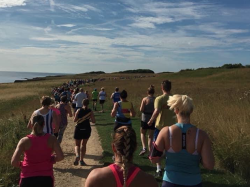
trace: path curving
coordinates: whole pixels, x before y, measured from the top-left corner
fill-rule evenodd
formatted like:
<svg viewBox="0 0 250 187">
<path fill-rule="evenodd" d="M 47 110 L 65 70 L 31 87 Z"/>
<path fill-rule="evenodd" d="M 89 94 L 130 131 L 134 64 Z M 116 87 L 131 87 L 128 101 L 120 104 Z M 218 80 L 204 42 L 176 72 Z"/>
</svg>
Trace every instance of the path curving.
<svg viewBox="0 0 250 187">
<path fill-rule="evenodd" d="M 88 166 L 74 166 L 73 163 L 75 158 L 74 147 L 74 141 L 73 136 L 75 125 L 73 122 L 73 118 L 69 118 L 67 128 L 65 132 L 61 146 L 65 157 L 63 161 L 59 162 L 54 165 L 55 187 L 68 187 L 73 186 L 84 187 L 85 181 L 88 175 L 92 169 L 103 166 L 99 162 L 102 157 L 102 153 L 103 151 L 99 140 L 99 136 L 95 126 L 90 126 L 92 127 L 92 131 L 91 136 L 87 144 L 87 150 L 86 155 L 84 160 Z"/>
</svg>

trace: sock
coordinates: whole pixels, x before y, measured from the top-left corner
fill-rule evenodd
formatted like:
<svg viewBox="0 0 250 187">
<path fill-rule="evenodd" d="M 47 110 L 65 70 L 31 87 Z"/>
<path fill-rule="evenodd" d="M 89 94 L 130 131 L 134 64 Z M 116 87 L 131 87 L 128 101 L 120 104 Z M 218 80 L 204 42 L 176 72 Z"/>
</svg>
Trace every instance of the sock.
<svg viewBox="0 0 250 187">
<path fill-rule="evenodd" d="M 156 169 L 157 172 L 161 171 L 161 166 L 159 165 L 157 165 L 157 171 Z"/>
</svg>

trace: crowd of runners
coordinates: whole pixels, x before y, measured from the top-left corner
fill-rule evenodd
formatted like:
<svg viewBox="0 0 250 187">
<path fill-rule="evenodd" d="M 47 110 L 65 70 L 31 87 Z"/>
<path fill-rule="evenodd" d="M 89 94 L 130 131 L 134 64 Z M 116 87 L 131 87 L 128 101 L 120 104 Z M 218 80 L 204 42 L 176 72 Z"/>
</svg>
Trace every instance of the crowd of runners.
<svg viewBox="0 0 250 187">
<path fill-rule="evenodd" d="M 207 169 L 213 169 L 215 163 L 210 140 L 206 132 L 199 129 L 190 123 L 190 117 L 194 109 L 192 99 L 186 95 L 171 95 L 171 88 L 172 86 L 170 80 L 166 80 L 161 83 L 162 96 L 154 97 L 155 90 L 154 86 L 150 85 L 147 90 L 147 95 L 141 100 L 140 111 L 142 112 L 140 133 L 142 148 L 139 154 L 141 156 L 146 154 L 151 162 L 156 164 L 156 172 L 154 177 L 148 174 L 143 171 L 133 163 L 133 156 L 137 147 L 136 134 L 133 128 L 131 117 L 136 115 L 133 103 L 127 100 L 128 92 L 125 90 L 120 91 L 117 86 L 109 98 L 113 100 L 113 107 L 110 113 L 111 117 L 114 117 L 114 123 L 112 143 L 112 148 L 114 155 L 112 158 L 114 163 L 106 167 L 92 170 L 87 179 L 85 185 L 87 187 L 97 187 L 106 186 L 115 187 L 128 186 L 133 187 L 137 186 L 152 187 L 159 186 L 154 178 L 162 178 L 162 187 L 183 187 L 187 186 L 196 187 L 202 186 L 202 180 L 199 166 L 200 162 Z M 51 187 L 54 185 L 53 168 L 53 164 L 64 159 L 63 152 L 60 145 L 63 140 L 63 135 L 68 123 L 68 117 L 72 117 L 76 125 L 73 137 L 75 140 L 75 158 L 72 164 L 77 165 L 86 166 L 84 159 L 86 152 L 86 146 L 91 134 L 91 124 L 96 124 L 95 113 L 97 109 L 97 102 L 99 101 L 101 112 L 104 112 L 104 105 L 107 98 L 107 94 L 104 87 L 99 90 L 95 89 L 89 92 L 78 86 L 88 83 L 84 80 L 71 81 L 60 86 L 53 88 L 52 92 L 53 98 L 46 96 L 42 97 L 41 102 L 41 108 L 34 111 L 28 123 L 27 127 L 31 129 L 31 134 L 25 137 L 20 140 L 14 153 L 11 162 L 13 166 L 21 168 L 20 183 L 20 187 L 29 187 L 42 186 Z M 164 174 L 162 171 L 161 160 L 165 160 L 165 169 Z M 20 155 L 24 155 L 23 161 L 20 161 Z"/>
</svg>

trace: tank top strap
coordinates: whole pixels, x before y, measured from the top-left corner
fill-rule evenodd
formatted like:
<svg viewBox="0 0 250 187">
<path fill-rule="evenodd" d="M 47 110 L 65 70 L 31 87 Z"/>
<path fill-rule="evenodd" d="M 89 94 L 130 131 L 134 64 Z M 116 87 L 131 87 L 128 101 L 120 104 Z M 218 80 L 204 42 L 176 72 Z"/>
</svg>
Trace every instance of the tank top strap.
<svg viewBox="0 0 250 187">
<path fill-rule="evenodd" d="M 174 151 L 172 147 L 172 135 L 171 126 L 167 127 L 169 128 L 169 134 L 170 148 L 169 147 L 168 152 L 174 153 Z"/>
<path fill-rule="evenodd" d="M 110 166 L 109 164 L 109 167 L 111 170 L 114 176 L 116 181 L 117 187 L 123 187 L 120 180 L 119 176 L 114 165 L 115 164 L 111 164 Z"/>
<path fill-rule="evenodd" d="M 198 155 L 197 147 L 198 145 L 199 131 L 198 127 L 196 133 L 195 146 L 195 153 L 194 151 L 193 155 Z"/>
<path fill-rule="evenodd" d="M 126 183 L 128 187 L 130 186 L 130 184 L 134 179 L 137 175 L 140 170 L 138 167 L 136 167 L 132 174 L 130 176 Z"/>
</svg>

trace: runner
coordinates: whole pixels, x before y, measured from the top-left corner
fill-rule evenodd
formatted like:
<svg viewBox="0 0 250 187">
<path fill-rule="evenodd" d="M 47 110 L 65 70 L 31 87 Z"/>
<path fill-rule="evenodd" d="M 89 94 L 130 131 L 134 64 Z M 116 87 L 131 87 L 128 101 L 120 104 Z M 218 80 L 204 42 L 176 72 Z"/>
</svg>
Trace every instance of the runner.
<svg viewBox="0 0 250 187">
<path fill-rule="evenodd" d="M 42 115 L 44 118 L 45 123 L 43 131 L 46 133 L 53 134 L 58 132 L 59 126 L 58 121 L 57 123 L 57 118 L 56 113 L 49 108 L 51 104 L 51 98 L 48 96 L 43 96 L 41 100 L 42 107 L 39 109 L 33 112 L 32 116 L 31 117 L 27 126 L 28 128 L 32 128 L 32 120 L 33 116 L 38 115 Z M 54 131 L 52 125 L 53 123 L 55 127 Z"/>
<path fill-rule="evenodd" d="M 155 125 L 154 123 L 150 126 L 147 124 L 152 115 L 154 111 L 154 103 L 155 99 L 154 94 L 155 92 L 154 87 L 152 84 L 148 89 L 147 93 L 148 95 L 148 96 L 143 98 L 141 103 L 140 110 L 142 112 L 141 123 L 141 128 L 140 130 L 141 134 L 142 150 L 139 154 L 140 156 L 145 154 L 147 152 L 146 143 L 146 134 L 148 130 L 148 149 L 150 153 L 150 151 L 153 139 L 153 134 L 155 129 Z"/>
<path fill-rule="evenodd" d="M 42 132 L 45 125 L 43 116 L 37 115 L 31 118 L 32 124 L 31 122 L 32 131 L 33 132 L 20 140 L 14 153 L 12 157 L 11 162 L 12 166 L 17 167 L 21 169 L 20 179 L 19 183 L 20 187 L 34 187 L 32 186 L 41 187 L 53 187 L 54 182 L 53 169 L 53 164 L 60 161 L 64 159 L 63 153 L 60 146 L 55 137 L 47 133 Z M 20 158 L 23 153 L 24 155 L 24 160 L 20 162 Z"/>
<path fill-rule="evenodd" d="M 152 126 L 155 121 L 155 126 L 156 128 L 154 134 L 154 139 L 153 141 L 155 142 L 160 131 L 163 127 L 168 126 L 169 126 L 175 123 L 176 121 L 175 113 L 173 111 L 169 110 L 169 107 L 167 106 L 167 102 L 169 98 L 171 95 L 170 90 L 171 92 L 171 82 L 168 80 L 166 80 L 162 82 L 161 87 L 163 94 L 155 99 L 154 106 L 155 109 L 154 110 L 153 114 L 148 123 L 149 126 Z M 155 174 L 155 177 L 162 177 L 162 172 L 160 162 L 155 164 L 158 166 Z"/>
<path fill-rule="evenodd" d="M 66 128 L 68 123 L 67 116 L 72 117 L 72 114 L 71 109 L 68 103 L 67 102 L 67 96 L 63 96 L 62 95 L 61 100 L 60 104 L 59 104 L 55 107 L 58 108 L 61 114 L 61 118 L 60 122 L 61 121 L 59 125 L 58 138 L 57 138 L 59 143 L 61 144 L 64 132 Z"/>
<path fill-rule="evenodd" d="M 85 92 L 87 99 L 91 99 L 89 97 L 89 94 L 87 90 Z"/>
<path fill-rule="evenodd" d="M 93 110 L 97 111 L 96 110 L 97 104 L 98 93 L 96 88 L 95 88 L 92 93 L 92 102 L 93 100 L 92 106 Z"/>
<path fill-rule="evenodd" d="M 60 126 L 61 120 L 61 113 L 59 109 L 55 108 L 55 100 L 52 99 L 51 102 L 50 109 L 56 113 L 57 118 L 57 122 Z M 55 131 L 55 124 L 52 123 L 53 130 Z M 58 137 L 58 133 L 54 133 L 54 136 Z"/>
<path fill-rule="evenodd" d="M 115 123 L 114 130 L 115 130 L 121 126 L 132 126 L 132 123 L 130 117 L 134 117 L 136 113 L 135 112 L 133 106 L 133 105 L 131 102 L 127 101 L 127 93 L 124 89 L 120 94 L 120 99 L 122 100 L 114 104 L 114 106 L 111 112 L 111 116 L 114 117 L 115 117 Z"/>
<path fill-rule="evenodd" d="M 99 95 L 97 96 L 99 96 L 99 100 L 101 107 L 101 111 L 99 111 L 103 113 L 104 111 L 104 106 L 103 106 L 105 102 L 105 100 L 107 96 L 106 92 L 104 91 L 104 87 L 102 87 L 100 93 L 99 91 Z"/>
<path fill-rule="evenodd" d="M 84 157 L 86 152 L 86 145 L 89 138 L 91 134 L 91 130 L 90 121 L 90 119 L 92 123 L 95 123 L 95 118 L 92 110 L 88 108 L 89 102 L 89 100 L 88 99 L 84 99 L 83 102 L 83 107 L 77 110 L 74 118 L 74 122 L 76 122 L 75 130 L 74 134 L 75 144 L 75 149 L 76 157 L 74 163 L 74 165 L 78 165 L 80 160 L 80 165 L 82 166 L 86 166 L 86 164 L 83 160 Z"/>
<path fill-rule="evenodd" d="M 76 108 L 76 104 L 75 97 L 78 92 L 79 92 L 79 88 L 75 88 L 77 89 L 74 89 L 74 91 L 72 95 L 71 96 L 72 105 L 71 105 L 73 109 L 73 115 L 75 115 Z"/>
<path fill-rule="evenodd" d="M 76 110 L 82 107 L 82 101 L 87 98 L 86 94 L 84 92 L 83 88 L 80 88 L 80 93 L 77 93 L 75 97 L 76 105 Z"/>
<path fill-rule="evenodd" d="M 124 186 L 135 187 L 157 187 L 158 185 L 155 179 L 150 175 L 144 172 L 137 167 L 133 163 L 133 155 L 136 149 L 137 145 L 136 138 L 136 134 L 132 127 L 122 126 L 115 131 L 113 135 L 112 147 L 115 157 L 114 163 L 106 167 L 102 168 L 98 168 L 91 171 L 86 180 L 85 187 L 90 187 L 94 186 L 103 187 L 120 187 Z"/>
<path fill-rule="evenodd" d="M 114 94 L 113 92 L 110 98 L 111 99 L 113 99 L 113 103 L 115 103 L 119 101 L 120 101 L 120 94 L 118 86 L 117 88 L 116 86 L 115 90 Z"/>
</svg>

